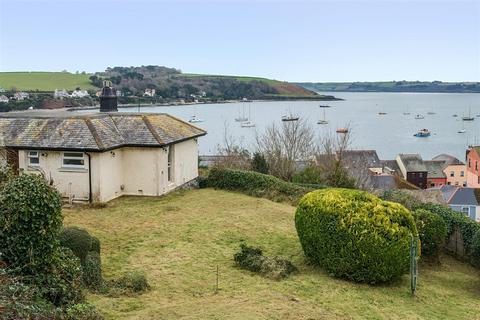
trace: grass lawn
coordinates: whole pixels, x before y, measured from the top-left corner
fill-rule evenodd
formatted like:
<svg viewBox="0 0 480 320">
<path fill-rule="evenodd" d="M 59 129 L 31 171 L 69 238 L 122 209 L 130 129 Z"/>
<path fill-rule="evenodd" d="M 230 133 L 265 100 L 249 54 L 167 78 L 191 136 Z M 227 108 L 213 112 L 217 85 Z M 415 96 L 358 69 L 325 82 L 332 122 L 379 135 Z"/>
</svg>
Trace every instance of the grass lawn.
<svg viewBox="0 0 480 320">
<path fill-rule="evenodd" d="M 64 224 L 84 227 L 101 240 L 104 274 L 106 278 L 117 276 L 126 271 L 144 270 L 153 288 L 140 296 L 115 298 L 89 294 L 88 299 L 109 319 L 359 319 L 480 319 L 480 272 L 447 256 L 443 257 L 441 266 L 421 265 L 419 275 L 419 291 L 415 299 L 410 296 L 408 275 L 392 285 L 377 286 L 361 285 L 329 277 L 320 267 L 307 265 L 294 228 L 294 207 L 236 193 L 206 189 L 176 192 L 160 198 L 128 197 L 114 200 L 104 209 L 77 208 L 65 210 Z M 279 255 L 291 260 L 299 269 L 299 273 L 283 281 L 273 281 L 235 267 L 232 258 L 241 241 L 262 247 L 266 255 Z M 219 294 L 214 293 L 216 266 L 219 267 Z"/>
<path fill-rule="evenodd" d="M 78 87 L 82 89 L 90 89 L 94 88 L 89 80 L 90 74 L 75 74 L 64 72 L 0 72 L 0 86 L 9 91 L 12 87 L 16 87 L 18 90 L 33 91 L 37 90 L 42 91 L 53 91 L 56 89 L 60 89 L 73 90 Z"/>
</svg>

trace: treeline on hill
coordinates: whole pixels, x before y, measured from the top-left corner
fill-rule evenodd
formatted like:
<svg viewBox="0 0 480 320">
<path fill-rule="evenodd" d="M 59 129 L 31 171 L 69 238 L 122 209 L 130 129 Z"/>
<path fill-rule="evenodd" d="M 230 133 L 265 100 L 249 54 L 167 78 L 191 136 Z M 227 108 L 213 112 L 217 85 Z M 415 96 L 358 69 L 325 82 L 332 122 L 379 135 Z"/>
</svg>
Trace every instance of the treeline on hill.
<svg viewBox="0 0 480 320">
<path fill-rule="evenodd" d="M 367 92 L 416 92 L 461 93 L 480 93 L 480 82 L 448 82 L 434 81 L 430 82 L 416 81 L 390 81 L 388 82 L 364 82 L 312 83 L 298 83 L 296 84 L 310 90 L 317 91 L 334 91 Z"/>
<path fill-rule="evenodd" d="M 265 82 L 257 80 L 245 81 L 241 81 L 233 77 L 193 75 L 183 74 L 180 70 L 159 66 L 143 66 L 139 67 L 117 67 L 109 68 L 104 72 L 100 72 L 95 74 L 90 77 L 93 85 L 101 88 L 103 80 L 107 79 L 111 80 L 114 86 L 121 91 L 123 96 L 142 96 L 146 89 L 155 89 L 155 96 L 159 98 L 168 99 L 191 99 L 192 95 L 199 99 L 203 98 L 231 100 L 244 98 L 253 99 L 259 99 L 268 95 L 274 95 L 279 93 L 277 89 Z M 126 98 L 120 98 L 121 102 Z"/>
</svg>

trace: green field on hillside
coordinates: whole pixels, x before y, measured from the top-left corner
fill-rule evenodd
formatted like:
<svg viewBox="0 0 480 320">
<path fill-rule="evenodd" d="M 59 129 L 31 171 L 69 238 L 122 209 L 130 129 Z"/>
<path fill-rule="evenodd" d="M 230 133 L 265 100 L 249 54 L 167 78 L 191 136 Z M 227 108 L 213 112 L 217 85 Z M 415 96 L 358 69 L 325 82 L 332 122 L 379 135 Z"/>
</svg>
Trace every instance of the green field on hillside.
<svg viewBox="0 0 480 320">
<path fill-rule="evenodd" d="M 37 90 L 42 91 L 53 91 L 56 89 L 60 89 L 73 90 L 78 87 L 82 89 L 91 89 L 95 88 L 91 84 L 89 78 L 90 74 L 75 74 L 64 72 L 0 72 L 0 87 L 10 91 L 14 87 L 19 90 L 28 91 L 33 91 Z"/>
<path fill-rule="evenodd" d="M 480 312 L 480 272 L 468 265 L 457 261 L 448 256 L 443 256 L 440 265 L 420 264 L 417 297 L 410 296 L 408 274 L 393 284 L 374 286 L 359 284 L 333 278 L 320 268 L 306 262 L 294 225 L 294 207 L 236 193 L 209 189 L 176 192 L 159 198 L 125 197 L 110 202 L 106 208 L 98 209 L 80 207 L 64 210 L 64 224 L 81 226 L 100 239 L 102 244 L 101 252 L 105 279 L 116 277 L 127 271 L 144 271 L 152 288 L 142 295 L 115 297 L 89 293 L 88 299 L 108 319 L 352 319 L 478 319 Z M 300 271 L 283 281 L 270 280 L 235 267 L 233 257 L 241 242 L 261 247 L 268 256 L 278 255 L 291 260 Z M 219 271 L 219 293 L 214 292 L 217 266 Z"/>
</svg>

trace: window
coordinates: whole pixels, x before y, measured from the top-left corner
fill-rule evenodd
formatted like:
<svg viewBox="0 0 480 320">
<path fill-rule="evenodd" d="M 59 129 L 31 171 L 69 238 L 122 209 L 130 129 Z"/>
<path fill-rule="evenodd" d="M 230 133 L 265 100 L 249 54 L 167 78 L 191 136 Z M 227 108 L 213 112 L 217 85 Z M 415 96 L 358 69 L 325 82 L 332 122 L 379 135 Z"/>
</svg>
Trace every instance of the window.
<svg viewBox="0 0 480 320">
<path fill-rule="evenodd" d="M 38 151 L 28 151 L 28 166 L 38 166 L 40 165 L 39 161 L 40 157 L 38 156 L 40 156 Z"/>
<path fill-rule="evenodd" d="M 468 162 L 468 167 L 471 168 L 471 160 L 469 157 Z"/>
<path fill-rule="evenodd" d="M 455 172 L 453 171 L 450 172 L 450 177 L 454 177 L 455 176 Z"/>
<path fill-rule="evenodd" d="M 168 181 L 172 182 L 174 179 L 173 164 L 174 166 L 174 150 L 173 146 L 169 146 L 168 150 L 167 161 L 167 171 Z"/>
<path fill-rule="evenodd" d="M 458 186 L 459 184 L 459 182 L 457 180 L 455 183 L 455 186 Z"/>
<path fill-rule="evenodd" d="M 475 170 L 478 171 L 478 161 L 475 161 Z"/>
<path fill-rule="evenodd" d="M 464 177 L 465 175 L 464 171 L 461 171 L 460 173 L 460 177 Z"/>
<path fill-rule="evenodd" d="M 463 187 L 467 187 L 467 182 L 465 180 L 463 183 Z"/>
<path fill-rule="evenodd" d="M 447 181 L 447 185 L 451 185 L 451 184 L 450 180 L 448 183 Z"/>
<path fill-rule="evenodd" d="M 469 207 L 465 206 L 462 206 L 461 209 L 462 213 L 469 217 Z"/>
<path fill-rule="evenodd" d="M 83 153 L 73 152 L 67 152 L 63 153 L 63 167 L 76 168 L 84 168 L 85 164 L 84 158 L 84 154 Z"/>
<path fill-rule="evenodd" d="M 435 187 L 435 183 L 433 182 L 431 182 L 430 186 L 433 187 Z"/>
<path fill-rule="evenodd" d="M 419 177 L 422 178 L 423 178 L 423 173 L 419 173 Z"/>
</svg>

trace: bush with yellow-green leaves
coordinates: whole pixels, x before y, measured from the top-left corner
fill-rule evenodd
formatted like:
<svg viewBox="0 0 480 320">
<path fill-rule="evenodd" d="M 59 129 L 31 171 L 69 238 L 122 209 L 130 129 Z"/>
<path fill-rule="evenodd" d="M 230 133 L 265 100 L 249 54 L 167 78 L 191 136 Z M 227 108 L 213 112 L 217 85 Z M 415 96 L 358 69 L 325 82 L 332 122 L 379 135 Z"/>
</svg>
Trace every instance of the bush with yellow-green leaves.
<svg viewBox="0 0 480 320">
<path fill-rule="evenodd" d="M 308 193 L 300 200 L 295 217 L 296 229 L 305 255 L 334 276 L 360 282 L 373 284 L 387 282 L 399 277 L 409 270 L 410 242 L 412 236 L 417 237 L 417 231 L 413 217 L 409 210 L 399 204 L 382 200 L 375 196 L 363 191 L 347 189 L 324 189 Z"/>
</svg>

